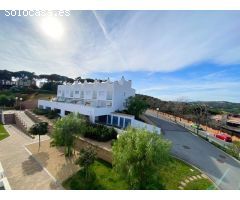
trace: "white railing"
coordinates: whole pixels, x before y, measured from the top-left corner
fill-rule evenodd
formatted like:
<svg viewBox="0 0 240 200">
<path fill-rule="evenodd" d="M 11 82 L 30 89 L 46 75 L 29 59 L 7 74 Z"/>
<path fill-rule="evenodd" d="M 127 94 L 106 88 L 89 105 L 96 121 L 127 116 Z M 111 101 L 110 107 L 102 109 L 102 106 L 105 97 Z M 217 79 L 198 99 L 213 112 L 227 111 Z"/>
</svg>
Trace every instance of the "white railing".
<svg viewBox="0 0 240 200">
<path fill-rule="evenodd" d="M 133 119 L 132 122 L 132 127 L 137 128 L 144 128 L 149 131 L 151 132 L 155 132 L 159 134 L 161 134 L 161 128 L 151 125 L 135 119 Z"/>
</svg>

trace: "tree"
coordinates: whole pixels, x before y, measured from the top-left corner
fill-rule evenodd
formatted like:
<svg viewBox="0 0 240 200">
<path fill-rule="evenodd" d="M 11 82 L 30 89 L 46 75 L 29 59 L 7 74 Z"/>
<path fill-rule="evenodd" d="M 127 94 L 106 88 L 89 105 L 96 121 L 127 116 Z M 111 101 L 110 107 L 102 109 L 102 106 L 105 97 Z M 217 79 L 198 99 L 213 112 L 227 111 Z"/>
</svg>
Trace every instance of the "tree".
<svg viewBox="0 0 240 200">
<path fill-rule="evenodd" d="M 13 76 L 16 78 L 21 79 L 27 78 L 31 80 L 34 78 L 37 78 L 39 76 L 36 76 L 34 72 L 22 71 L 16 71 L 18 72 L 13 72 Z"/>
<path fill-rule="evenodd" d="M 126 102 L 127 110 L 128 113 L 133 115 L 137 118 L 139 118 L 139 116 L 149 107 L 147 103 L 147 102 L 141 99 L 136 96 L 134 97 L 132 96 L 128 98 Z"/>
<path fill-rule="evenodd" d="M 159 180 L 159 167 L 169 159 L 171 145 L 169 141 L 163 139 L 162 137 L 155 133 L 149 132 L 144 129 L 140 129 L 128 128 L 125 134 L 124 132 L 113 145 L 113 166 L 116 171 L 127 181 L 131 189 L 159 189 L 160 185 Z"/>
<path fill-rule="evenodd" d="M 57 88 L 60 83 L 54 82 L 47 82 L 45 83 L 44 83 L 41 89 L 44 90 L 52 91 L 57 92 Z"/>
<path fill-rule="evenodd" d="M 29 132 L 33 135 L 38 135 L 39 137 L 39 147 L 38 151 L 40 148 L 40 137 L 41 135 L 45 135 L 48 131 L 48 123 L 46 122 L 41 122 L 34 124 L 30 129 L 30 131 Z"/>
<path fill-rule="evenodd" d="M 4 106 L 5 108 L 5 106 L 10 107 L 14 106 L 15 101 L 15 97 L 11 95 L 10 96 L 3 94 L 1 95 L 0 96 L 0 106 Z"/>
<path fill-rule="evenodd" d="M 12 79 L 13 72 L 6 70 L 0 70 L 0 80 L 7 80 L 11 81 Z"/>
<path fill-rule="evenodd" d="M 194 115 L 195 122 L 197 126 L 197 135 L 198 133 L 200 124 L 204 122 L 206 123 L 206 119 L 208 118 L 208 107 L 204 104 L 193 104 L 191 108 L 192 112 Z"/>
<path fill-rule="evenodd" d="M 52 136 L 53 142 L 54 145 L 59 146 L 64 146 L 65 148 L 65 154 L 66 156 L 70 156 L 72 155 L 72 151 L 74 144 L 75 135 L 80 134 L 82 134 L 82 130 L 84 130 L 85 129 L 86 119 L 77 115 L 73 113 L 70 114 L 60 119 L 59 118 L 55 124 Z"/>
<path fill-rule="evenodd" d="M 94 148 L 89 146 L 90 147 L 84 148 L 86 149 L 81 149 L 80 154 L 79 152 L 79 157 L 76 161 L 75 163 L 80 167 L 83 172 L 86 182 L 92 181 L 91 180 L 93 173 L 91 169 L 91 167 L 93 164 L 96 158 L 96 153 Z"/>
<path fill-rule="evenodd" d="M 238 159 L 240 158 L 240 141 L 234 141 L 231 146 L 228 147 L 230 147 L 229 150 L 230 154 L 231 154 Z"/>
</svg>

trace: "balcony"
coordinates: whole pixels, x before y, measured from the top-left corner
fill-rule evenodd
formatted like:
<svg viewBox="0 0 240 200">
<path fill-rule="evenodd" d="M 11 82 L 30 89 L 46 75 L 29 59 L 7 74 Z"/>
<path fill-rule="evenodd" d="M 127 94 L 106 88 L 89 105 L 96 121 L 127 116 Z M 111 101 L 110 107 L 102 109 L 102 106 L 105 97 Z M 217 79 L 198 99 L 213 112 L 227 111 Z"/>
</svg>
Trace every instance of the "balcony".
<svg viewBox="0 0 240 200">
<path fill-rule="evenodd" d="M 72 104 L 76 104 L 86 106 L 97 108 L 113 107 L 112 106 L 112 101 L 110 100 L 100 100 L 94 99 L 90 100 L 84 99 L 67 98 L 60 97 L 52 99 L 52 102 L 67 103 Z"/>
</svg>

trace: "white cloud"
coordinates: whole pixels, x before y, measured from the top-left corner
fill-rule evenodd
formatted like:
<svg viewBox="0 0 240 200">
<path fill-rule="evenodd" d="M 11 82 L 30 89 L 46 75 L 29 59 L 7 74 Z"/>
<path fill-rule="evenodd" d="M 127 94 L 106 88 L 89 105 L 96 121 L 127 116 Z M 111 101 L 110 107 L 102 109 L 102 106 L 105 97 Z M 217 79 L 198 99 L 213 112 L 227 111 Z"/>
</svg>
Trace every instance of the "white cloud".
<svg viewBox="0 0 240 200">
<path fill-rule="evenodd" d="M 71 13 L 70 17 L 61 18 L 65 28 L 65 39 L 59 42 L 52 41 L 45 37 L 39 29 L 39 18 L 20 18 L 13 23 L 14 19 L 0 18 L 1 29 L 0 32 L 0 40 L 1 44 L 0 49 L 0 67 L 15 70 L 22 68 L 39 73 L 58 73 L 73 76 L 99 72 L 147 71 L 152 72 L 169 72 L 178 70 L 189 66 L 195 64 L 206 61 L 215 63 L 219 65 L 240 64 L 240 37 L 238 31 L 240 24 L 240 11 L 171 11 L 142 11 L 118 12 L 96 11 L 92 12 L 82 11 Z"/>
</svg>

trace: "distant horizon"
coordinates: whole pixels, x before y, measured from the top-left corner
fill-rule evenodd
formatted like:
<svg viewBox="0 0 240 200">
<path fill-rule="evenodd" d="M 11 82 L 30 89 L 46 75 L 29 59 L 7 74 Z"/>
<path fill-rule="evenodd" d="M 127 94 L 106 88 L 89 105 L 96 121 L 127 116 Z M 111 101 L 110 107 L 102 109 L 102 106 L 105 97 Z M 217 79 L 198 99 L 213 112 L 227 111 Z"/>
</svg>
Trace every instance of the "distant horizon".
<svg viewBox="0 0 240 200">
<path fill-rule="evenodd" d="M 6 16 L 5 11 L 0 11 L 0 69 L 6 68 L 10 71 L 34 71 L 38 74 L 57 74 L 72 77 L 79 76 L 104 79 L 108 77 L 114 80 L 120 79 L 122 75 L 127 79 L 132 80 L 137 93 L 146 94 L 164 100 L 176 100 L 180 98 L 184 98 L 190 101 L 223 101 L 240 103 L 240 37 L 238 32 L 240 25 L 240 11 L 70 11 L 67 16 L 57 17 L 42 17 Z"/>
<path fill-rule="evenodd" d="M 144 93 L 140 93 L 137 91 L 136 90 L 136 94 L 146 95 L 149 96 L 160 99 L 160 100 L 167 101 L 175 101 L 184 100 L 184 102 L 199 102 L 197 101 L 204 102 L 224 102 L 235 103 L 239 103 L 240 105 L 240 101 L 238 102 L 223 100 L 194 100 L 190 98 L 186 97 L 180 96 L 176 99 L 167 99 L 161 98 Z M 67 76 L 69 78 L 76 79 L 74 78 L 80 77 L 84 79 L 86 78 L 95 79 L 108 80 L 106 79 L 110 77 L 103 78 L 93 77 L 86 76 L 88 77 L 80 76 L 81 75 L 74 77 L 69 77 Z M 119 79 L 115 79 L 113 80 L 110 78 L 111 81 L 120 80 L 120 77 Z M 50 74 L 46 73 L 40 73 L 42 74 L 49 75 L 51 75 L 51 72 Z M 66 76 L 65 74 L 56 74 L 62 76 Z M 40 74 L 36 74 L 33 70 L 31 73 L 35 73 L 35 75 L 40 75 Z M 22 71 L 26 71 L 24 70 L 19 70 L 15 71 L 12 72 Z M 38 82 L 37 80 L 37 86 L 39 86 L 40 81 Z M 10 71 L 7 69 L 2 69 L 5 70 Z M 42 78 L 41 80 L 43 80 Z"/>
</svg>

